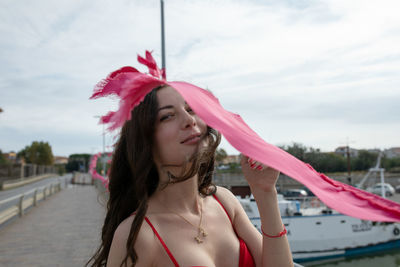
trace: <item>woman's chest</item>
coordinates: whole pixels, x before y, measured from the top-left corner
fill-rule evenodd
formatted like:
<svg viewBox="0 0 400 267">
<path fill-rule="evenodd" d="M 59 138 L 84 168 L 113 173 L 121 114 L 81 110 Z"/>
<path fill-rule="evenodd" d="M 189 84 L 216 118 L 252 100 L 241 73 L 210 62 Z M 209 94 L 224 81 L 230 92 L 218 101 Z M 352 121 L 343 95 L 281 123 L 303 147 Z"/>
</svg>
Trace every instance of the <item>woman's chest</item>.
<svg viewBox="0 0 400 267">
<path fill-rule="evenodd" d="M 239 260 L 240 248 L 239 241 L 231 225 L 215 221 L 210 218 L 207 222 L 202 225 L 202 231 L 192 226 L 178 223 L 173 227 L 167 227 L 159 234 L 163 236 L 164 245 L 157 240 L 159 244 L 158 255 L 155 255 L 155 266 L 176 266 L 174 260 L 181 266 L 206 266 L 210 267 L 215 266 L 221 267 L 228 266 L 230 267 L 239 265 Z"/>
</svg>

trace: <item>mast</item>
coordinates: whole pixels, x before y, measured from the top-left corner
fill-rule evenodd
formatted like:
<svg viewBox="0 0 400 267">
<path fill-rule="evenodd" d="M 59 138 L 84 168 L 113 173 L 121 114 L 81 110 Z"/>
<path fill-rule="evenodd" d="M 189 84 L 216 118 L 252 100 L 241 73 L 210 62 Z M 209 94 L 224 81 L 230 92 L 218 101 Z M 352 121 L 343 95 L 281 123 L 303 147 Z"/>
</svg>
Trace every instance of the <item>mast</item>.
<svg viewBox="0 0 400 267">
<path fill-rule="evenodd" d="M 348 178 L 347 176 L 348 182 L 351 186 L 352 184 L 351 167 L 350 158 L 350 148 L 348 144 L 346 147 L 347 163 Z"/>
</svg>

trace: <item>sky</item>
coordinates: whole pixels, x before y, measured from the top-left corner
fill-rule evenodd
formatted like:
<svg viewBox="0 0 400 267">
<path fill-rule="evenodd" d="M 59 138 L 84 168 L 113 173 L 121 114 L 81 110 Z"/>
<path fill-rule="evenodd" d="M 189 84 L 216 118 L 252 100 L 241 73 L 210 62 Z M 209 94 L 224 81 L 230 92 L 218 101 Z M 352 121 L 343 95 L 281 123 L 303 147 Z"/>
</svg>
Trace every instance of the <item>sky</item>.
<svg viewBox="0 0 400 267">
<path fill-rule="evenodd" d="M 333 151 L 336 147 L 348 144 L 357 149 L 400 147 L 400 34 L 400 2 L 396 0 L 363 1 L 333 0 L 310 1 L 296 0 L 201 0 L 165 0 L 166 61 L 168 81 L 187 81 L 212 91 L 226 109 L 238 114 L 267 142 L 276 145 L 290 145 L 295 142 L 324 151 Z M 0 109 L 0 148 L 3 152 L 18 151 L 35 141 L 49 142 L 55 156 L 67 156 L 74 153 L 97 153 L 103 150 L 103 126 L 98 124 L 97 117 L 117 108 L 118 101 L 111 99 L 88 100 L 95 84 L 114 70 L 127 65 L 146 71 L 136 60 L 137 55 L 149 50 L 161 66 L 160 1 L 156 0 L 58 0 L 18 1 L 0 0 Z M 111 149 L 116 133 L 105 133 L 106 151 Z M 240 153 L 224 139 L 220 145 L 231 155 Z"/>
</svg>

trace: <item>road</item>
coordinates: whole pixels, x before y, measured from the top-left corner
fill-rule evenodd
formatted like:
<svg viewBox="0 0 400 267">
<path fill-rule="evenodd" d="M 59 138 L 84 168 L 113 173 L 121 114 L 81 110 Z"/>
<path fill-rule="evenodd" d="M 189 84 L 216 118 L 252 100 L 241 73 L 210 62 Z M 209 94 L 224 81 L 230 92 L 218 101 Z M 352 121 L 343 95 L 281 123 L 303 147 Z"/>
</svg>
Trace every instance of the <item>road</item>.
<svg viewBox="0 0 400 267">
<path fill-rule="evenodd" d="M 57 176 L 51 177 L 35 182 L 19 187 L 11 189 L 0 191 L 0 201 L 7 198 L 23 193 L 32 189 L 36 187 L 38 187 L 46 185 L 50 183 L 58 181 L 58 179 L 63 178 L 71 179 L 72 178 L 72 174 L 67 174 L 61 177 Z"/>
<path fill-rule="evenodd" d="M 25 193 L 35 188 L 36 188 L 48 185 L 52 183 L 55 183 L 59 181 L 62 181 L 62 187 L 64 188 L 67 182 L 68 184 L 72 177 L 72 174 L 67 174 L 63 176 L 57 176 L 51 177 L 35 182 L 19 187 L 11 189 L 0 191 L 0 201 L 20 194 Z M 17 205 L 19 201 L 19 199 L 15 199 L 0 206 L 0 212 L 10 207 L 10 206 Z M 33 192 L 27 195 L 25 196 L 30 198 L 33 194 Z"/>
</svg>

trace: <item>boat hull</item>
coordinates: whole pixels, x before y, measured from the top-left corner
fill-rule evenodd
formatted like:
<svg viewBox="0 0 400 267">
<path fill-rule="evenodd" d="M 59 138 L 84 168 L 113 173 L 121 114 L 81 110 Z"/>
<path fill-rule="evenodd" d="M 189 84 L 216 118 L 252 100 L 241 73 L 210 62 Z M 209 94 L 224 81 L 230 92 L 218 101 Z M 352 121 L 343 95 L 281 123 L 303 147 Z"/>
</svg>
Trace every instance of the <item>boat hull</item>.
<svg viewBox="0 0 400 267">
<path fill-rule="evenodd" d="M 396 223 L 380 223 L 362 220 L 340 214 L 325 214 L 327 215 L 305 216 L 283 216 L 282 219 L 288 232 L 287 235 L 290 245 L 294 261 L 298 262 L 302 262 L 335 258 L 342 257 L 348 257 L 382 251 L 400 249 L 400 224 Z M 260 232 L 261 223 L 259 217 L 250 217 L 250 219 Z"/>
</svg>

